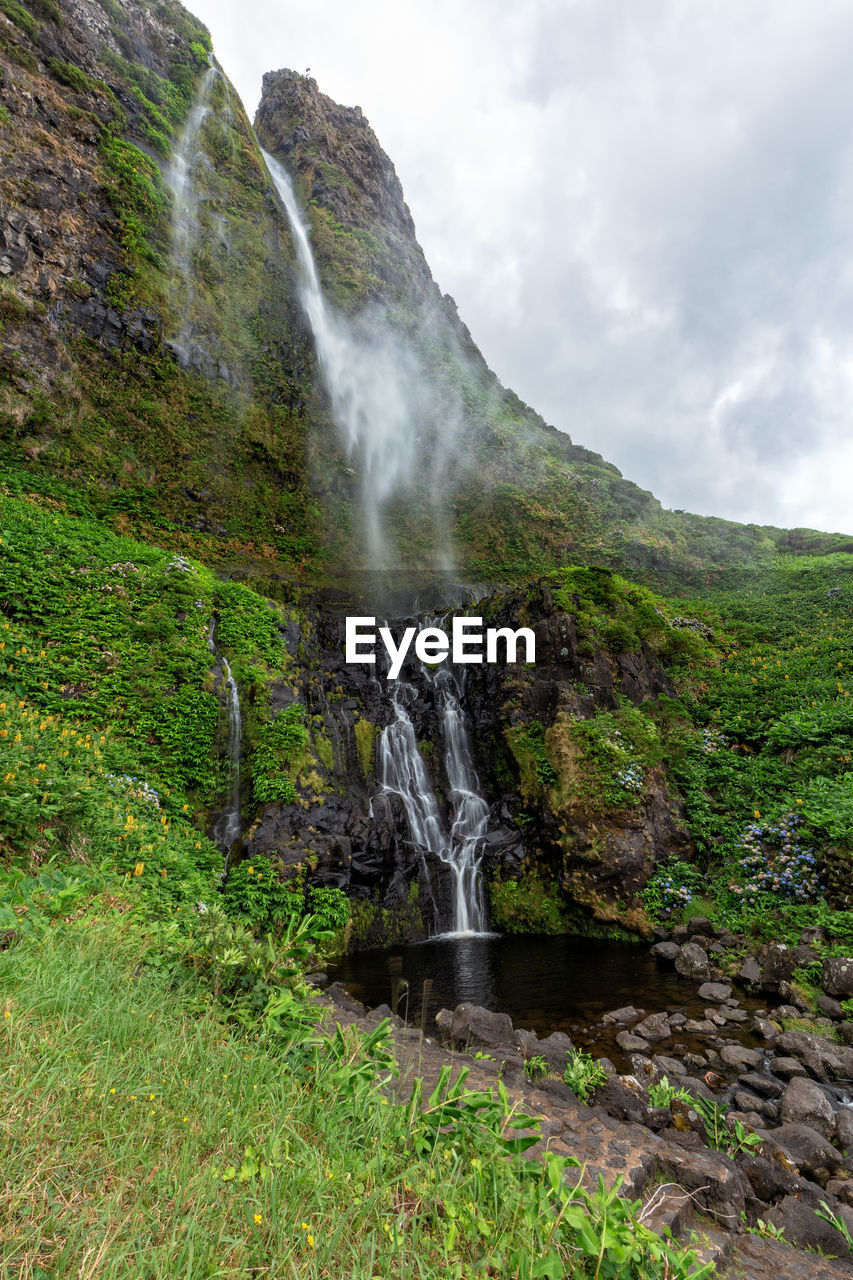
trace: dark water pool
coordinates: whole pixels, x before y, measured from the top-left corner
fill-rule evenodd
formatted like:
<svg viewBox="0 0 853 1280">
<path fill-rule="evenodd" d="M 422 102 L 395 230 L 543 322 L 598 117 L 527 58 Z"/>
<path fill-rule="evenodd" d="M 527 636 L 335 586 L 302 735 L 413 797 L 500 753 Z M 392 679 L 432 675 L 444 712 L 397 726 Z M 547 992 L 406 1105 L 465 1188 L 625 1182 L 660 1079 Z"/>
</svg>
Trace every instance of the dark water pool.
<svg viewBox="0 0 853 1280">
<path fill-rule="evenodd" d="M 464 1000 L 509 1014 L 516 1027 L 536 1030 L 541 1036 L 558 1029 L 574 1034 L 599 1021 L 603 1013 L 631 1003 L 647 1012 L 682 1009 L 689 1015 L 701 1016 L 705 1006 L 696 996 L 696 984 L 685 980 L 651 956 L 647 945 L 570 937 L 496 936 L 443 939 L 342 957 L 328 971 L 331 979 L 342 981 L 350 992 L 369 1006 L 392 1002 L 392 972 L 396 967 L 409 988 L 400 997 L 399 1012 L 412 1021 L 421 1021 L 424 980 L 432 983 L 427 1002 L 427 1022 L 440 1007 L 451 1009 Z M 758 1002 L 741 1001 L 747 1007 Z"/>
</svg>

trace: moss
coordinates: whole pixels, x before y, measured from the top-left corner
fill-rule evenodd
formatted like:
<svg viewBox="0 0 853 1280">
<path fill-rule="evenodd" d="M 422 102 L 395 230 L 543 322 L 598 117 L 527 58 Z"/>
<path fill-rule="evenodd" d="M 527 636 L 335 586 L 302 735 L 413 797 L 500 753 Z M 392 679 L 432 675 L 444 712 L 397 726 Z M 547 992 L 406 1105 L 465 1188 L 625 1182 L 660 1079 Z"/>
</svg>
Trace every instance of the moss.
<svg viewBox="0 0 853 1280">
<path fill-rule="evenodd" d="M 0 0 L 0 11 L 34 42 L 38 39 L 39 24 L 27 10 L 13 0 Z"/>
<path fill-rule="evenodd" d="M 492 922 L 498 929 L 511 933 L 560 934 L 568 931 L 562 909 L 559 885 L 548 879 L 540 869 L 523 870 L 516 879 L 502 879 L 498 873 L 488 885 Z"/>
<path fill-rule="evenodd" d="M 397 945 L 423 939 L 426 933 L 419 903 L 419 890 L 417 882 L 411 882 L 404 901 L 393 907 L 384 907 L 370 899 L 352 899 L 348 949 L 352 951 Z"/>
<path fill-rule="evenodd" d="M 353 729 L 355 739 L 357 756 L 362 776 L 365 782 L 371 782 L 375 776 L 375 745 L 380 732 L 377 726 L 367 719 L 362 717 L 355 722 Z"/>
</svg>

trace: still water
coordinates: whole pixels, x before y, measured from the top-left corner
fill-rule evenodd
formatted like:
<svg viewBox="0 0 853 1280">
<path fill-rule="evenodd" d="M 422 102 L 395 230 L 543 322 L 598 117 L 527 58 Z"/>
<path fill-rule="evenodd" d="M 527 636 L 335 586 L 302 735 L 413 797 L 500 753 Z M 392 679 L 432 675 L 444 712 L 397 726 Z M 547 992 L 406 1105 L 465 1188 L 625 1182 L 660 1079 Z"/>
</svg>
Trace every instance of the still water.
<svg viewBox="0 0 853 1280">
<path fill-rule="evenodd" d="M 452 1009 L 463 1000 L 509 1014 L 516 1028 L 534 1029 L 542 1036 L 554 1030 L 571 1031 L 600 1020 L 602 1014 L 630 1003 L 649 1012 L 680 1009 L 700 1015 L 704 1005 L 696 997 L 696 987 L 650 956 L 648 945 L 573 937 L 480 935 L 436 940 L 342 957 L 328 969 L 330 979 L 341 981 L 351 993 L 370 1007 L 391 1002 L 392 971 L 397 968 L 404 981 L 398 1011 L 412 1021 L 421 1019 L 424 981 L 431 982 L 427 1005 L 428 1019 L 440 1008 Z"/>
</svg>

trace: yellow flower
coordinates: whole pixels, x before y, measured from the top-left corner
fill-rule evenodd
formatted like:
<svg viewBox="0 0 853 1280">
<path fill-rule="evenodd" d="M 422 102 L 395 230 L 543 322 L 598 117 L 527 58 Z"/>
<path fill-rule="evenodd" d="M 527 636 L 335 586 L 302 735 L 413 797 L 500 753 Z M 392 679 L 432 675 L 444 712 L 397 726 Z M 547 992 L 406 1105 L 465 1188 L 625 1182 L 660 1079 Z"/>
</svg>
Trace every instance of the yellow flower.
<svg viewBox="0 0 853 1280">
<path fill-rule="evenodd" d="M 6 1018 L 10 1018 L 11 1016 L 11 1012 L 9 1011 L 5 1011 L 4 1016 Z"/>
<path fill-rule="evenodd" d="M 254 867 L 250 865 L 247 869 L 247 873 L 251 875 L 254 874 Z"/>
<path fill-rule="evenodd" d="M 300 1228 L 304 1231 L 308 1231 L 309 1230 L 309 1226 L 307 1223 L 303 1222 L 300 1224 Z"/>
<path fill-rule="evenodd" d="M 255 1224 L 260 1224 L 262 1220 L 262 1216 L 260 1213 L 256 1213 L 253 1215 Z"/>
<path fill-rule="evenodd" d="M 145 863 L 141 862 L 137 862 L 134 868 L 133 875 L 136 877 L 143 875 Z"/>
<path fill-rule="evenodd" d="M 313 1235 L 309 1233 L 306 1238 L 308 1245 L 311 1249 L 314 1249 L 314 1240 Z"/>
<path fill-rule="evenodd" d="M 761 815 L 759 810 L 757 809 L 755 810 L 754 811 L 754 815 L 756 819 L 760 818 Z"/>
</svg>

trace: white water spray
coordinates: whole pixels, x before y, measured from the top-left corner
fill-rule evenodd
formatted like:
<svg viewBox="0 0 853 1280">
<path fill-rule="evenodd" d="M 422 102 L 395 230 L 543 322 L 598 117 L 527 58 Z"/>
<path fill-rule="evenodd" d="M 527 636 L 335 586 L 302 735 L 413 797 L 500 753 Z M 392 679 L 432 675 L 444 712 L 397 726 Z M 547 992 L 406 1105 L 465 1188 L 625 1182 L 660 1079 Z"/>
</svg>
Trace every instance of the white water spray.
<svg viewBox="0 0 853 1280">
<path fill-rule="evenodd" d="M 428 460 L 423 435 L 435 429 L 439 395 L 411 346 L 376 311 L 353 322 L 330 309 L 324 298 L 310 244 L 307 228 L 289 174 L 275 158 L 263 151 L 264 158 L 291 225 L 301 280 L 300 289 L 302 305 L 311 328 L 334 419 L 358 471 L 371 567 L 385 567 L 389 560 L 389 549 L 383 526 L 383 506 L 392 496 L 400 494 L 417 478 L 431 480 L 430 490 L 436 504 L 441 493 L 438 454 L 447 459 L 454 415 L 441 410 L 444 445 Z M 451 568 L 450 551 L 439 541 L 434 549 L 442 567 Z"/>
<path fill-rule="evenodd" d="M 171 234 L 172 257 L 183 291 L 180 308 L 181 322 L 179 332 L 173 344 L 183 364 L 189 363 L 189 349 L 192 332 L 191 312 L 196 290 L 191 258 L 202 234 L 198 216 L 200 171 L 211 163 L 200 145 L 202 127 L 212 108 L 211 101 L 214 84 L 220 73 L 212 63 L 200 83 L 199 91 L 174 150 L 165 180 L 173 195 Z"/>
</svg>

